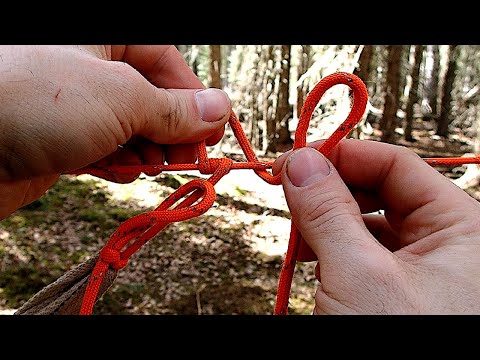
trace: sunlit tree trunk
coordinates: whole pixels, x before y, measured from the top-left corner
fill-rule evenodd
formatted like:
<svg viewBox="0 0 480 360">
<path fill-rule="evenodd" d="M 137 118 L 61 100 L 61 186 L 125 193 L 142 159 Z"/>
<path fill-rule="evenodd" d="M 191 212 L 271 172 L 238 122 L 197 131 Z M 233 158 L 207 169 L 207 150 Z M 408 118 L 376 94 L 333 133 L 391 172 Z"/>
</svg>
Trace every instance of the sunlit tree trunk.
<svg viewBox="0 0 480 360">
<path fill-rule="evenodd" d="M 222 59 L 223 59 L 221 64 L 222 84 L 223 87 L 230 87 L 230 85 L 228 77 L 228 73 L 230 66 L 230 57 L 232 52 L 235 48 L 235 45 L 222 45 Z"/>
<path fill-rule="evenodd" d="M 222 90 L 222 80 L 221 76 L 222 64 L 221 49 L 221 45 L 210 45 L 210 57 L 209 78 L 208 76 L 209 83 L 209 87 L 217 88 Z"/>
<path fill-rule="evenodd" d="M 311 45 L 301 45 L 299 49 L 299 60 L 297 72 L 299 78 L 308 70 L 311 65 Z M 301 84 L 298 85 L 297 90 L 296 113 L 298 119 L 299 116 L 304 103 L 305 97 L 309 90 L 308 85 L 308 80 L 303 80 Z"/>
<path fill-rule="evenodd" d="M 371 66 L 373 51 L 374 47 L 371 45 L 364 45 L 362 52 L 358 61 L 358 66 L 355 68 L 354 73 L 356 75 L 365 83 L 367 84 L 368 83 Z"/>
<path fill-rule="evenodd" d="M 373 71 L 371 75 L 371 86 L 370 91 L 371 89 L 372 99 L 379 96 L 377 95 L 383 90 L 382 81 L 382 75 L 380 72 L 384 67 L 380 65 L 384 62 L 383 61 L 384 46 L 374 46 L 372 57 L 372 65 Z"/>
<path fill-rule="evenodd" d="M 253 78 L 251 81 L 251 85 L 249 88 L 249 96 L 251 97 L 250 114 L 251 124 L 249 133 L 251 145 L 254 149 L 258 149 L 262 147 L 263 138 L 262 137 L 262 126 L 261 121 L 263 110 L 263 104 L 262 97 L 264 96 L 263 81 L 264 83 L 265 69 L 267 63 L 263 61 L 263 49 L 262 45 L 256 45 L 255 48 L 257 63 L 256 69 L 259 71 L 253 71 Z"/>
<path fill-rule="evenodd" d="M 200 48 L 199 45 L 192 45 L 190 49 L 189 65 L 193 72 L 197 75 L 198 75 L 198 56 Z"/>
<path fill-rule="evenodd" d="M 230 57 L 229 61 L 231 68 L 227 74 L 230 82 L 235 85 L 236 89 L 230 94 L 234 95 L 231 99 L 233 108 L 239 119 L 252 146 L 256 147 L 259 143 L 259 125 L 258 120 L 260 116 L 259 108 L 262 104 L 258 97 L 262 90 L 262 72 L 257 68 L 261 63 L 259 60 L 261 49 L 261 45 L 240 45 L 231 50 L 235 58 Z M 238 145 L 238 141 L 233 141 L 234 145 Z M 227 128 L 227 135 L 229 132 L 230 128 Z"/>
<path fill-rule="evenodd" d="M 413 121 L 414 113 L 414 104 L 418 102 L 419 98 L 418 96 L 419 80 L 420 67 L 422 60 L 423 50 L 424 52 L 424 46 L 420 45 L 411 45 L 414 46 L 414 58 L 412 66 L 411 76 L 412 80 L 411 87 L 408 95 L 408 99 L 405 114 L 405 123 L 404 134 L 405 140 L 410 141 L 414 141 L 412 134 Z"/>
<path fill-rule="evenodd" d="M 428 72 L 425 75 L 426 80 L 425 89 L 425 97 L 428 104 L 431 110 L 431 114 L 435 118 L 438 114 L 439 90 L 440 68 L 440 58 L 439 45 L 427 45 L 427 59 L 426 64 L 430 67 Z"/>
<path fill-rule="evenodd" d="M 261 61 L 264 63 L 264 68 L 262 90 L 263 94 L 262 98 L 263 100 L 262 109 L 264 128 L 262 135 L 263 139 L 261 148 L 263 153 L 267 153 L 267 148 L 270 142 L 270 137 L 274 138 L 276 130 L 274 101 L 276 72 L 275 69 L 275 61 L 274 46 L 270 45 L 263 46 Z"/>
<path fill-rule="evenodd" d="M 284 147 L 293 143 L 288 128 L 289 119 L 292 114 L 289 103 L 290 68 L 291 60 L 290 62 L 291 54 L 291 45 L 281 45 L 280 69 L 278 81 L 279 85 L 277 97 L 277 105 L 275 117 L 275 130 L 273 136 L 269 135 L 269 143 L 267 147 L 267 152 L 276 152 L 279 146 Z"/>
<path fill-rule="evenodd" d="M 371 69 L 371 67 L 374 51 L 374 45 L 364 45 L 358 60 L 358 64 L 355 69 L 353 73 L 359 77 L 363 81 L 367 88 L 367 93 L 371 89 L 368 87 Z M 357 124 L 347 137 L 359 139 L 361 137 L 362 129 L 365 124 L 367 114 L 365 114 L 361 121 Z"/>
<path fill-rule="evenodd" d="M 387 62 L 388 54 L 387 50 L 385 45 L 374 46 L 372 65 L 372 71 L 370 75 L 370 82 L 366 84 L 369 91 L 369 99 L 372 105 L 380 109 L 384 107 L 385 96 L 386 88 L 387 88 L 386 81 Z"/>
<path fill-rule="evenodd" d="M 397 116 L 396 116 L 399 105 L 400 91 L 399 87 L 400 81 L 400 67 L 403 46 L 399 45 L 390 45 L 386 47 L 388 52 L 387 65 L 387 81 L 383 117 L 380 122 L 380 127 L 382 131 L 381 140 L 385 142 L 393 142 L 394 138 L 394 132 L 397 125 Z"/>
<path fill-rule="evenodd" d="M 268 102 L 273 109 L 266 109 L 268 114 L 266 121 L 266 129 L 264 147 L 264 153 L 273 152 L 275 151 L 275 139 L 277 132 L 277 116 L 276 114 L 278 110 L 278 69 L 276 69 L 277 63 L 276 46 L 270 46 L 268 50 L 269 60 L 271 60 L 270 65 L 271 63 L 272 68 L 267 87 L 271 89 L 269 96 Z"/>
<path fill-rule="evenodd" d="M 448 128 L 451 121 L 452 101 L 452 93 L 456 70 L 457 70 L 456 55 L 456 51 L 457 45 L 449 45 L 448 68 L 446 72 L 444 84 L 442 91 L 441 105 L 440 110 L 440 115 L 438 121 L 438 125 L 437 129 L 436 134 L 445 138 L 448 134 Z"/>
</svg>

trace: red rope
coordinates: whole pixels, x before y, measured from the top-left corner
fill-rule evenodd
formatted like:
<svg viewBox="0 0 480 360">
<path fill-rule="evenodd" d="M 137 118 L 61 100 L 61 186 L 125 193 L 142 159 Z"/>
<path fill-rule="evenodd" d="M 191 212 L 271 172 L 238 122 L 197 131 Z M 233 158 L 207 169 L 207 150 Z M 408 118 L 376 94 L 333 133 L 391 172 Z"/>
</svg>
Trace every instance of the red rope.
<svg viewBox="0 0 480 360">
<path fill-rule="evenodd" d="M 163 171 L 199 170 L 203 174 L 213 175 L 207 180 L 195 179 L 180 187 L 160 204 L 155 210 L 138 215 L 123 222 L 111 236 L 105 247 L 101 250 L 99 259 L 91 274 L 84 296 L 80 314 L 85 315 L 91 314 L 98 295 L 99 289 L 108 267 L 118 270 L 126 266 L 131 255 L 170 223 L 186 220 L 203 214 L 213 205 L 216 195 L 213 185 L 233 169 L 251 169 L 267 183 L 277 185 L 281 184 L 281 174 L 273 175 L 269 172 L 274 162 L 259 162 L 235 114 L 231 112 L 229 123 L 246 157 L 247 162 L 237 162 L 224 158 L 208 158 L 205 141 L 197 144 L 198 163 L 194 164 L 183 164 L 99 167 L 93 165 L 72 172 L 69 174 L 90 174 L 96 176 L 103 176 L 113 173 L 136 173 L 157 174 Z M 340 72 L 324 77 L 309 93 L 303 106 L 295 136 L 293 150 L 306 146 L 306 138 L 310 120 L 317 104 L 326 91 L 337 84 L 343 84 L 349 86 L 353 92 L 353 104 L 347 119 L 316 149 L 327 156 L 341 139 L 345 137 L 360 120 L 364 114 L 368 98 L 367 90 L 361 79 L 352 74 Z M 274 314 L 287 314 L 292 281 L 297 261 L 316 261 L 316 256 L 302 238 L 294 223 L 292 222 L 289 242 L 279 280 Z M 480 163 L 480 155 L 475 157 L 447 158 L 436 158 L 424 159 L 431 165 L 453 165 L 471 163 Z"/>
</svg>

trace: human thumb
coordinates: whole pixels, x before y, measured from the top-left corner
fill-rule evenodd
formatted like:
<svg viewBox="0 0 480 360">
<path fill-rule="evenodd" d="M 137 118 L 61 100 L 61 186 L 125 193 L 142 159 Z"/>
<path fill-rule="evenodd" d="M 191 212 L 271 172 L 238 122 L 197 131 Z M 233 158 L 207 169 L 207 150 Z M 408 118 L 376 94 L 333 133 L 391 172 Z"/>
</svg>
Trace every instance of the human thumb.
<svg viewBox="0 0 480 360">
<path fill-rule="evenodd" d="M 148 102 L 145 120 L 139 130 L 139 134 L 155 142 L 163 144 L 182 143 L 195 143 L 206 139 L 218 130 L 223 128 L 227 121 L 231 112 L 231 104 L 229 98 L 225 92 L 217 88 L 201 89 L 169 89 L 155 88 L 152 100 Z"/>
<path fill-rule="evenodd" d="M 358 205 L 332 163 L 317 150 L 308 147 L 294 151 L 288 158 L 283 166 L 282 173 L 282 182 L 287 202 L 291 213 L 292 219 L 304 239 L 316 255 L 321 265 L 331 268 L 337 266 L 342 272 L 355 269 L 354 264 L 372 260 L 371 256 L 375 257 L 383 255 L 383 250 L 366 228 Z"/>
</svg>

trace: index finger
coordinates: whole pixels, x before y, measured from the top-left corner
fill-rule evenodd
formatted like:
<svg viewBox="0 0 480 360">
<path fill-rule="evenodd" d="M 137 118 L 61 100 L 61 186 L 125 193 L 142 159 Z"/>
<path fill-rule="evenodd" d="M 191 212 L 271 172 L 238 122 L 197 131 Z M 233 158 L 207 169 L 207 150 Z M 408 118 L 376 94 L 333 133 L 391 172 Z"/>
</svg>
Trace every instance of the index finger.
<svg viewBox="0 0 480 360">
<path fill-rule="evenodd" d="M 136 69 L 155 86 L 165 88 L 205 89 L 205 87 L 186 62 L 178 50 L 172 45 L 130 45 L 124 46 L 114 45 L 112 48 L 112 60 L 120 60 L 126 62 Z"/>
</svg>

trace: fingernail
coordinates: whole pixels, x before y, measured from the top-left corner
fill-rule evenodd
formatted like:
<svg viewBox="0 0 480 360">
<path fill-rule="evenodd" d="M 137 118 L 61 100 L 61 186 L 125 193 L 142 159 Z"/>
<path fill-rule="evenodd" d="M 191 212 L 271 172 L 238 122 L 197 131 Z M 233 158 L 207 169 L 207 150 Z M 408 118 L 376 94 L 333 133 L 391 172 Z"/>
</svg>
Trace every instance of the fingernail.
<svg viewBox="0 0 480 360">
<path fill-rule="evenodd" d="M 221 120 L 225 115 L 231 111 L 231 106 L 230 101 L 226 93 L 220 89 L 212 88 L 208 88 L 210 89 L 200 90 L 195 93 L 197 104 L 201 114 L 202 120 L 208 122 L 213 122 Z"/>
<path fill-rule="evenodd" d="M 330 166 L 320 152 L 311 148 L 303 148 L 293 152 L 287 161 L 287 174 L 292 184 L 298 187 L 303 187 L 314 183 L 322 179 L 330 174 Z"/>
</svg>

